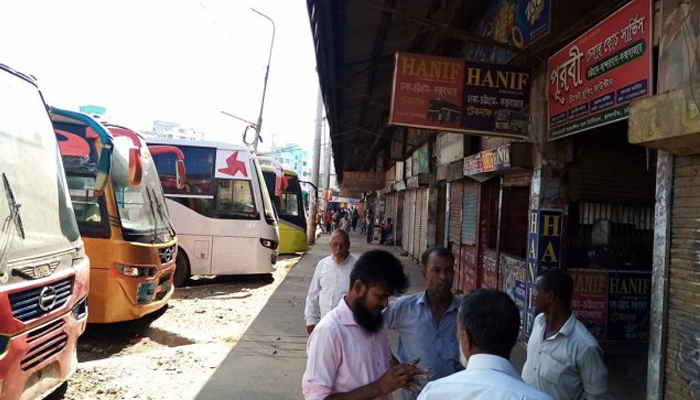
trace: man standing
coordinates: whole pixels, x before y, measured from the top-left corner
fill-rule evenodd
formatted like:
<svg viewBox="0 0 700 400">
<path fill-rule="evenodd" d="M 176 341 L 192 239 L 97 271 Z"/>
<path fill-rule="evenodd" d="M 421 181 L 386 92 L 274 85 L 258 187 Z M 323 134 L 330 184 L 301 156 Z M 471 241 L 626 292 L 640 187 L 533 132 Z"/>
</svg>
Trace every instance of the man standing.
<svg viewBox="0 0 700 400">
<path fill-rule="evenodd" d="M 430 381 L 445 377 L 463 369 L 460 363 L 459 347 L 456 340 L 458 308 L 461 300 L 454 296 L 451 291 L 454 278 L 454 256 L 449 249 L 434 247 L 425 251 L 421 258 L 422 264 L 421 273 L 426 280 L 427 288 L 424 292 L 402 297 L 391 302 L 384 312 L 384 317 L 388 329 L 395 330 L 399 333 L 398 342 L 398 361 L 405 362 L 419 357 L 420 361 L 418 365 L 428 371 Z M 400 394 L 404 400 L 415 399 L 416 395 L 409 391 L 404 391 Z"/>
<path fill-rule="evenodd" d="M 331 310 L 337 306 L 347 291 L 350 284 L 350 274 L 357 260 L 356 256 L 349 253 L 350 243 L 349 234 L 343 230 L 335 230 L 331 236 L 330 246 L 332 254 L 321 260 L 316 267 L 308 290 L 305 308 L 305 316 L 307 333 L 311 334 L 316 324 Z"/>
<path fill-rule="evenodd" d="M 520 326 L 520 315 L 517 307 L 508 295 L 501 291 L 490 289 L 480 289 L 464 297 L 459 309 L 457 336 L 461 353 L 467 361 L 466 370 L 462 371 L 428 384 L 421 393 L 417 400 L 440 400 L 445 399 L 466 400 L 553 400 L 550 396 L 529 386 L 522 381 L 509 360 L 510 352 L 516 342 Z"/>
<path fill-rule="evenodd" d="M 357 261 L 351 275 L 350 289 L 340 304 L 325 316 L 315 328 L 307 344 L 307 366 L 302 381 L 302 389 L 306 400 L 350 400 L 391 399 L 391 393 L 400 388 L 411 388 L 424 373 L 411 363 L 392 365 L 392 355 L 389 347 L 387 331 L 383 327 L 382 310 L 387 306 L 389 297 L 405 290 L 408 285 L 408 279 L 399 260 L 390 253 L 382 250 L 374 250 L 364 254 Z"/>
<path fill-rule="evenodd" d="M 331 234 L 332 218 L 332 214 L 330 209 L 326 211 L 325 216 L 325 222 L 326 232 L 327 234 Z"/>
<path fill-rule="evenodd" d="M 551 269 L 540 274 L 536 280 L 535 307 L 539 315 L 535 318 L 527 349 L 527 359 L 522 372 L 523 379 L 529 384 L 549 394 L 557 400 L 573 400 L 580 399 L 584 393 L 587 400 L 607 399 L 608 386 L 607 382 L 608 374 L 602 358 L 602 352 L 596 340 L 572 312 L 571 303 L 573 292 L 573 278 L 561 269 Z"/>
</svg>

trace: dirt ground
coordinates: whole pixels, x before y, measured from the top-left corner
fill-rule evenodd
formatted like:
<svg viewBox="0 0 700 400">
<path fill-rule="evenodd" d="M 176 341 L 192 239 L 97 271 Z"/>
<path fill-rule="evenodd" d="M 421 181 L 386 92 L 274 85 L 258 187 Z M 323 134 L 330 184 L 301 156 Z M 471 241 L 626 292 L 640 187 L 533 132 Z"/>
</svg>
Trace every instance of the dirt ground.
<svg viewBox="0 0 700 400">
<path fill-rule="evenodd" d="M 278 262 L 276 271 L 272 275 L 235 277 L 203 277 L 193 280 L 187 287 L 177 288 L 167 307 L 142 319 L 125 323 L 90 325 L 79 341 L 78 350 L 79 367 L 69 381 L 68 386 L 50 396 L 49 400 L 126 399 L 157 400 L 162 399 L 194 399 L 221 362 L 237 342 L 291 268 L 299 261 L 300 257 L 286 257 Z"/>
</svg>

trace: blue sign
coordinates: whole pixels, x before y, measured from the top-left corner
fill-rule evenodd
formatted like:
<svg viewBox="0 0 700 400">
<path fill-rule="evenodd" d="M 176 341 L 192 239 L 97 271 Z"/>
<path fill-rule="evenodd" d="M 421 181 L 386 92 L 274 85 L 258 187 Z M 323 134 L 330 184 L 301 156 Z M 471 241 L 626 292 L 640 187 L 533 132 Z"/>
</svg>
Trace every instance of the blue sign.
<svg viewBox="0 0 700 400">
<path fill-rule="evenodd" d="M 536 315 L 534 297 L 537 275 L 542 269 L 561 268 L 561 248 L 563 225 L 563 213 L 559 210 L 533 210 L 530 212 L 528 237 L 527 274 L 526 290 L 527 294 L 525 317 L 523 324 L 524 336 L 527 341 Z"/>
</svg>

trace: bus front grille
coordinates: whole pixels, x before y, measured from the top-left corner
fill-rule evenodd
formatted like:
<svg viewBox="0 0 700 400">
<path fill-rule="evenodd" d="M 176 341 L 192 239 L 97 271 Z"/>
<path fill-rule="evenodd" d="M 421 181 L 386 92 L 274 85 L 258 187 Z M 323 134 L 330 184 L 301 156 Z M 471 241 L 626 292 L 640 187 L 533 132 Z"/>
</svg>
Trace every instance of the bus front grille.
<svg viewBox="0 0 700 400">
<path fill-rule="evenodd" d="M 69 299 L 72 291 L 73 279 L 69 278 L 47 285 L 12 294 L 9 297 L 10 302 L 13 315 L 16 319 L 22 322 L 26 322 L 32 319 L 48 313 L 65 305 Z"/>
<path fill-rule="evenodd" d="M 167 247 L 158 249 L 158 252 L 161 264 L 166 264 L 172 261 L 173 258 L 175 254 L 175 245 Z"/>
<path fill-rule="evenodd" d="M 65 322 L 62 318 L 58 320 L 54 321 L 47 324 L 30 332 L 27 336 L 27 342 L 30 343 L 37 341 L 50 334 L 60 330 L 65 324 Z"/>
<path fill-rule="evenodd" d="M 64 350 L 67 344 L 68 336 L 64 331 L 60 333 L 52 336 L 32 347 L 21 361 L 20 364 L 22 371 L 27 371 L 37 366 L 48 359 Z"/>
</svg>

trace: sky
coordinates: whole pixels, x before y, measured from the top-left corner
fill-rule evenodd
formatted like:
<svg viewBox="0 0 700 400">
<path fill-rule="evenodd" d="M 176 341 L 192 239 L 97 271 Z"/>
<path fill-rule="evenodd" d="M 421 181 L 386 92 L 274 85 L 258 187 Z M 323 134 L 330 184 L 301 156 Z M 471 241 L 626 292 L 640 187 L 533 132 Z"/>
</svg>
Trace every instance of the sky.
<svg viewBox="0 0 700 400">
<path fill-rule="evenodd" d="M 49 105 L 75 110 L 81 105 L 98 105 L 106 108 L 111 121 L 139 130 L 151 130 L 154 120 L 173 121 L 206 133 L 205 139 L 239 143 L 246 124 L 222 114 L 222 110 L 250 121 L 256 121 L 260 110 L 264 77 L 270 49 L 272 23 L 249 9 L 254 8 L 272 18 L 276 26 L 262 126 L 263 150 L 271 145 L 273 132 L 276 144 L 297 143 L 310 150 L 313 143 L 318 91 L 318 80 L 310 26 L 305 0 L 20 0 L 0 3 L 0 62 L 36 78 Z"/>
</svg>

